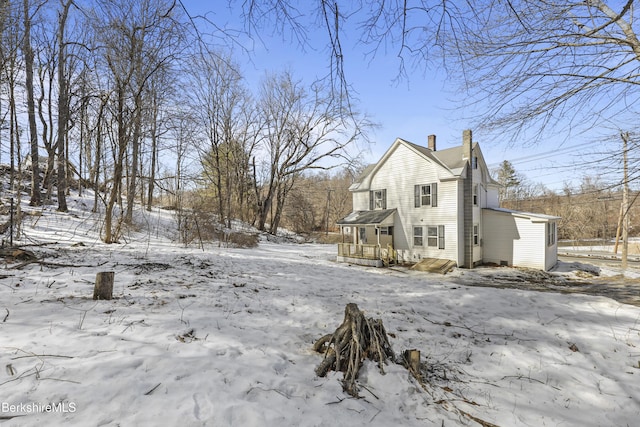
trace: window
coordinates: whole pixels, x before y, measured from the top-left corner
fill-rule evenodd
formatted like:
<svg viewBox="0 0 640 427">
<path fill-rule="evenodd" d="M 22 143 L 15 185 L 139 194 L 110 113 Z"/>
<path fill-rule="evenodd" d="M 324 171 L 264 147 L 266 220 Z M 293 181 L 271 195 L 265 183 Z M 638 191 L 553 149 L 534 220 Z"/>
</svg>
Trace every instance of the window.
<svg viewBox="0 0 640 427">
<path fill-rule="evenodd" d="M 392 231 L 393 227 L 378 227 L 380 228 L 376 228 L 376 234 L 392 236 Z"/>
<path fill-rule="evenodd" d="M 474 224 L 473 227 L 473 242 L 474 246 L 480 245 L 479 244 L 479 226 L 478 224 Z"/>
<path fill-rule="evenodd" d="M 475 184 L 473 187 L 473 205 L 476 206 L 478 205 L 478 184 Z"/>
<path fill-rule="evenodd" d="M 421 186 L 421 205 L 425 206 L 426 205 L 431 205 L 431 186 L 429 185 L 423 185 L 425 186 Z"/>
<path fill-rule="evenodd" d="M 551 223 L 547 223 L 547 245 L 550 246 L 554 245 L 556 242 L 556 223 L 554 222 L 549 222 Z"/>
<path fill-rule="evenodd" d="M 376 190 L 370 191 L 370 210 L 381 210 L 386 209 L 386 189 L 381 190 Z"/>
<path fill-rule="evenodd" d="M 431 226 L 427 227 L 427 246 L 432 247 L 437 247 L 438 245 L 438 227 L 436 226 Z"/>
<path fill-rule="evenodd" d="M 427 246 L 436 248 L 441 249 L 445 249 L 445 240 L 444 225 L 440 225 L 436 226 L 427 226 Z"/>
<path fill-rule="evenodd" d="M 414 246 L 423 246 L 423 227 L 419 226 L 413 228 L 413 242 Z"/>
<path fill-rule="evenodd" d="M 472 169 L 478 169 L 478 158 L 477 156 L 473 156 L 472 159 Z"/>
<path fill-rule="evenodd" d="M 414 191 L 415 207 L 428 206 L 437 207 L 437 183 L 430 183 L 432 184 L 418 185 L 414 185 Z"/>
</svg>

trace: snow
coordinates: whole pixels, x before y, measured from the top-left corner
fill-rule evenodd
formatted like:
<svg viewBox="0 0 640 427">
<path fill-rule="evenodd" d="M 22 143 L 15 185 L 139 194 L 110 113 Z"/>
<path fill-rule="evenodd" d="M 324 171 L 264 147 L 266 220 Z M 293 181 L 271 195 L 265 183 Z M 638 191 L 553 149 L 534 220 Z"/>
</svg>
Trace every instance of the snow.
<svg viewBox="0 0 640 427">
<path fill-rule="evenodd" d="M 472 417 L 501 426 L 633 426 L 640 420 L 640 308 L 603 297 L 530 291 L 523 288 L 470 287 L 459 284 L 489 271 L 457 271 L 447 276 L 397 269 L 381 269 L 337 264 L 335 245 L 262 243 L 257 248 L 185 247 L 173 242 L 175 223 L 170 212 L 138 213 L 138 230 L 129 230 L 121 245 L 100 243 L 101 215 L 89 213 L 90 202 L 77 199 L 68 215 L 49 207 L 32 211 L 25 219 L 23 243 L 38 244 L 29 248 L 50 265 L 31 264 L 18 269 L 8 262 L 0 284 L 0 348 L 0 423 L 4 426 L 71 425 L 293 426 L 390 425 L 417 426 L 479 425 Z M 407 349 L 419 349 L 430 370 L 424 387 L 409 376 L 405 368 L 391 362 L 382 376 L 373 362 L 365 362 L 359 378 L 361 399 L 352 398 L 342 391 L 339 372 L 320 379 L 313 374 L 322 357 L 311 350 L 314 341 L 338 327 L 348 302 L 355 302 L 368 316 L 382 319 L 396 355 Z M 93 284 L 98 271 L 115 271 L 114 300 L 92 301 Z"/>
</svg>

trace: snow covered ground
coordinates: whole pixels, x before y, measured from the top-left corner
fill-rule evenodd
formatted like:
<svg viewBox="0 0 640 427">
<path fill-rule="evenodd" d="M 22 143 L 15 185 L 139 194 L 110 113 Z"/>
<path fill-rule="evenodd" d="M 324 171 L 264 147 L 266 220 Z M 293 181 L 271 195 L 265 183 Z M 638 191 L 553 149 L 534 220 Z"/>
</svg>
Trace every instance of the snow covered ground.
<svg viewBox="0 0 640 427">
<path fill-rule="evenodd" d="M 256 249 L 185 248 L 171 241 L 173 221 L 169 213 L 158 212 L 139 218 L 140 231 L 128 233 L 122 244 L 106 245 L 99 242 L 100 217 L 76 204 L 69 215 L 47 209 L 25 218 L 25 242 L 47 265 L 33 263 L 18 269 L 10 262 L 0 274 L 0 426 L 70 425 L 77 426 L 391 426 L 436 426 L 479 425 L 479 420 L 501 426 L 637 426 L 640 419 L 640 308 L 595 296 L 462 286 L 458 281 L 473 278 L 474 271 L 458 271 L 446 276 L 335 264 L 336 248 L 332 245 L 262 243 Z M 410 377 L 403 366 L 389 363 L 383 376 L 372 362 L 365 362 L 359 379 L 361 398 L 352 398 L 341 391 L 341 373 L 332 372 L 325 378 L 315 377 L 314 370 L 323 357 L 311 351 L 315 340 L 339 326 L 348 302 L 354 302 L 369 316 L 382 319 L 397 355 L 406 349 L 419 349 L 428 368 L 427 389 Z M 115 271 L 114 300 L 92 301 L 94 278 L 99 271 Z"/>
</svg>

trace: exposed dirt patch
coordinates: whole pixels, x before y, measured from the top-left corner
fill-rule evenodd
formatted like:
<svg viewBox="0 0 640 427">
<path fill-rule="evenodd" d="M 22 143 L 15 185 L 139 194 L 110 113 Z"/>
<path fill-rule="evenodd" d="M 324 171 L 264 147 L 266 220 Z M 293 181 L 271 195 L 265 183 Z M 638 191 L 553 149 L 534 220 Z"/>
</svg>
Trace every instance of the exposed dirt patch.
<svg viewBox="0 0 640 427">
<path fill-rule="evenodd" d="M 599 277 L 588 271 L 581 271 L 575 274 L 575 278 L 541 271 L 515 268 L 500 268 L 493 271 L 485 271 L 480 275 L 462 275 L 455 281 L 466 286 L 475 286 L 518 289 L 546 292 L 569 293 L 583 294 L 608 297 L 625 304 L 640 306 L 640 279 L 621 276 Z"/>
</svg>

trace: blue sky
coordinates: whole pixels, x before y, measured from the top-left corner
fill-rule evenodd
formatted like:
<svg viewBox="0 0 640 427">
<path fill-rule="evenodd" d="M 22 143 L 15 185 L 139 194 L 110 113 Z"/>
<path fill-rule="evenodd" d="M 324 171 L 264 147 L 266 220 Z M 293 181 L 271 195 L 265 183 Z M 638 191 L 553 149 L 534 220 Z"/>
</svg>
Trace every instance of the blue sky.
<svg viewBox="0 0 640 427">
<path fill-rule="evenodd" d="M 511 161 L 517 171 L 523 174 L 533 183 L 541 183 L 554 190 L 561 190 L 565 182 L 576 185 L 585 171 L 572 165 L 576 158 L 574 154 L 587 142 L 583 140 L 570 140 L 560 133 L 553 139 L 533 145 L 525 145 L 520 141 L 511 141 L 499 135 L 483 134 L 481 130 L 473 129 L 470 117 L 473 112 L 459 107 L 455 97 L 463 96 L 456 93 L 456 87 L 447 80 L 445 73 L 437 70 L 408 69 L 408 78 L 397 80 L 400 63 L 392 46 L 389 50 L 379 49 L 374 59 L 365 55 L 365 48 L 357 43 L 357 35 L 347 33 L 341 41 L 345 59 L 346 76 L 360 100 L 359 109 L 369 115 L 380 126 L 372 134 L 372 143 L 364 161 L 370 163 L 377 161 L 397 137 L 426 146 L 428 134 L 437 135 L 437 148 L 442 149 L 459 145 L 462 141 L 462 130 L 470 128 L 474 131 L 474 140 L 480 143 L 484 156 L 490 167 L 496 166 L 505 159 Z M 325 49 L 326 40 L 324 30 L 319 28 L 311 33 L 311 47 L 303 49 L 295 42 L 280 34 L 269 34 L 265 31 L 260 33 L 261 41 L 256 40 L 249 55 L 238 50 L 236 57 L 243 67 L 243 71 L 250 85 L 257 84 L 266 72 L 277 72 L 288 68 L 296 77 L 310 81 L 327 72 L 328 58 Z M 210 3 L 193 0 L 185 0 L 184 4 L 192 15 L 212 11 L 207 17 L 219 25 L 226 25 L 238 28 L 241 24 L 224 6 L 216 11 Z"/>
</svg>

